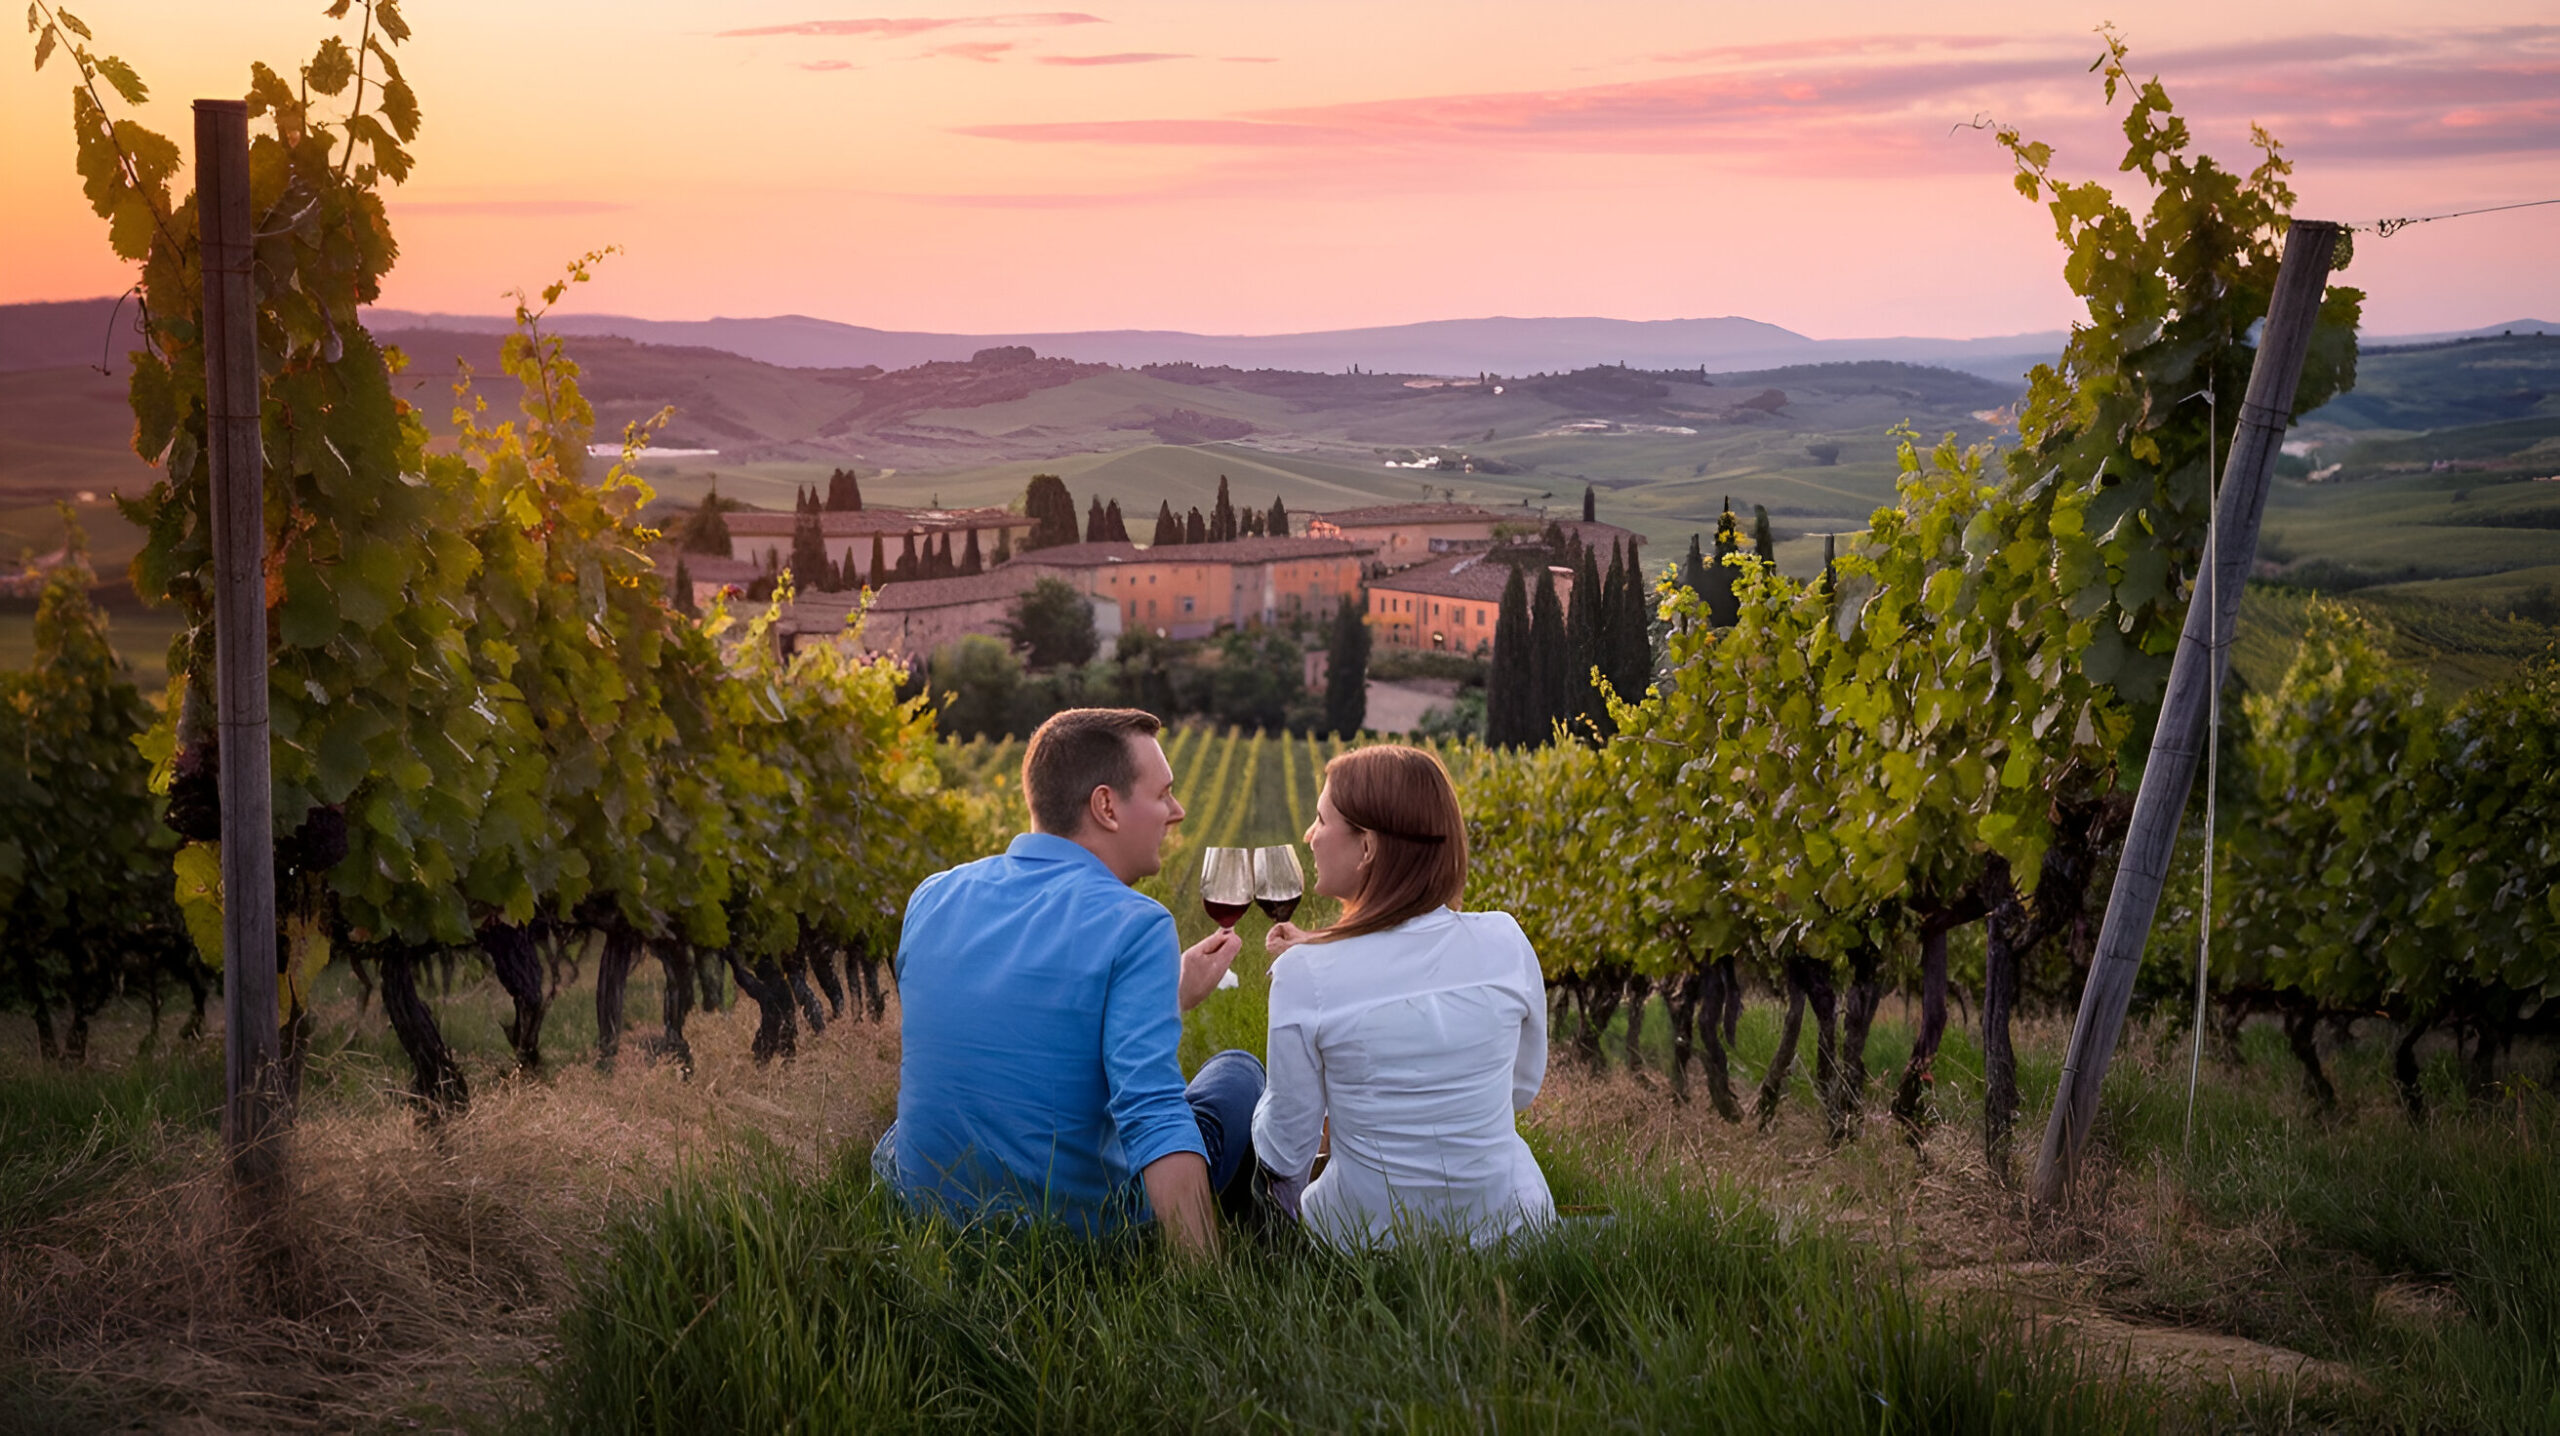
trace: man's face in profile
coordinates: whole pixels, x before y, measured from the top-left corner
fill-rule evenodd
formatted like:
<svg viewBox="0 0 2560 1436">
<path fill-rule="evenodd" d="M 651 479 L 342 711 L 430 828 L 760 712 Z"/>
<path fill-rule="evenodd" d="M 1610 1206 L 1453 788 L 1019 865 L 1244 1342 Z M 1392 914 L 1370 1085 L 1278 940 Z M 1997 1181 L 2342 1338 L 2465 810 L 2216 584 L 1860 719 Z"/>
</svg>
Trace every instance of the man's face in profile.
<svg viewBox="0 0 2560 1436">
<path fill-rule="evenodd" d="M 1129 739 L 1135 775 L 1129 791 L 1111 790 L 1119 815 L 1119 831 L 1108 836 L 1112 841 L 1111 868 L 1129 882 L 1161 871 L 1163 847 L 1172 830 L 1184 819 L 1186 811 L 1174 796 L 1174 774 L 1158 740 L 1152 736 L 1134 736 Z"/>
</svg>

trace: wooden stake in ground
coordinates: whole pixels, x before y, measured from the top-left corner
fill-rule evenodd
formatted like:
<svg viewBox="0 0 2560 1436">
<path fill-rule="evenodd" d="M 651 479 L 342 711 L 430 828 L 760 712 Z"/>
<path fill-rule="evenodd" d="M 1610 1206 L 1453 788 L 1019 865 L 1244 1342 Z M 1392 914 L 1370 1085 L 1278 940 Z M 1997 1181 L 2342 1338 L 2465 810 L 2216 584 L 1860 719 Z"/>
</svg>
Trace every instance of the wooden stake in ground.
<svg viewBox="0 0 2560 1436">
<path fill-rule="evenodd" d="M 2224 668 L 2255 549 L 2273 460 L 2278 453 L 2342 228 L 2329 222 L 2296 221 L 2288 232 L 2278 278 L 2228 459 L 2215 518 L 2218 548 L 2213 582 L 2194 591 L 2214 598 L 2209 606 L 2191 599 L 2112 893 L 2106 911 L 2030 1192 L 2038 1206 L 2056 1205 L 2068 1194 L 2096 1114 L 2100 1087 L 2125 1019 L 2203 742 L 2208 699 Z"/>
<path fill-rule="evenodd" d="M 226 1048 L 225 1140 L 235 1181 L 248 1192 L 270 1190 L 282 1173 L 284 1132 L 280 1082 L 263 504 L 263 460 L 246 105 L 240 101 L 195 101 L 197 168 L 215 587 L 215 660 L 222 842 Z"/>
</svg>

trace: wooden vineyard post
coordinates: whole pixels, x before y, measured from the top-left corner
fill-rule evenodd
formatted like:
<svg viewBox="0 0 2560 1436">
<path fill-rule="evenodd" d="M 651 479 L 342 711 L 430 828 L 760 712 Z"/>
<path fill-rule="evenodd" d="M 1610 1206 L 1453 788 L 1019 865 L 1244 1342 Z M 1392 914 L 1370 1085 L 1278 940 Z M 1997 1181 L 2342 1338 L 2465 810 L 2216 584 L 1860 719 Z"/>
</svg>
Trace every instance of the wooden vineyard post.
<svg viewBox="0 0 2560 1436">
<path fill-rule="evenodd" d="M 214 618 L 224 929 L 225 1101 L 223 1131 L 234 1181 L 256 1210 L 282 1176 L 284 1161 L 280 1077 L 263 513 L 264 483 L 246 104 L 242 101 L 198 100 L 194 106 L 199 213 L 215 597 Z"/>
<path fill-rule="evenodd" d="M 2255 551 L 2272 465 L 2281 443 L 2342 228 L 2330 222 L 2296 221 L 2288 232 L 2278 278 L 2226 465 L 2215 522 L 2218 539 L 2210 609 L 2191 597 L 2160 715 L 2029 1193 L 2034 1204 L 2051 1207 L 2068 1196 L 2097 1111 L 2099 1090 L 2124 1023 L 2201 751 L 2209 695 L 2224 668 Z"/>
</svg>

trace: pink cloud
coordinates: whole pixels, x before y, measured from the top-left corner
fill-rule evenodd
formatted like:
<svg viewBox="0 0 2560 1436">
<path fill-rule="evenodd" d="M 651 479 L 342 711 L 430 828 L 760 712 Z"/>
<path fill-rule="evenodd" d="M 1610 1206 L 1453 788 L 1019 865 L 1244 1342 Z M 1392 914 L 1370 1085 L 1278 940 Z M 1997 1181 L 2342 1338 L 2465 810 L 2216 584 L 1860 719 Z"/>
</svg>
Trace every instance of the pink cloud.
<svg viewBox="0 0 2560 1436">
<path fill-rule="evenodd" d="M 1123 52 L 1107 54 L 1083 55 L 1054 55 L 1041 57 L 1039 63 L 1046 65 L 1083 67 L 1140 64 L 1190 59 L 1195 57 L 1182 53 L 1150 52 Z"/>
<path fill-rule="evenodd" d="M 830 72 L 850 70 L 856 68 L 849 61 L 831 59 L 799 63 L 796 68 L 816 72 Z"/>
<path fill-rule="evenodd" d="M 999 56 L 1016 48 L 1012 42 L 956 42 L 931 48 L 923 53 L 929 57 L 946 57 L 964 59 L 982 63 L 995 63 Z"/>
<path fill-rule="evenodd" d="M 1867 54 L 1901 54 L 1920 49 L 1977 50 L 2014 43 L 2007 37 L 1985 35 L 1953 36 L 1918 34 L 1823 38 L 1752 45 L 1710 47 L 1654 55 L 1648 58 L 1660 63 L 1687 64 L 1706 62 L 1760 63 Z"/>
<path fill-rule="evenodd" d="M 1828 56 L 1822 63 L 1739 64 L 1648 80 L 1546 90 L 1427 96 L 1194 117 L 977 126 L 961 133 L 1016 142 L 1223 148 L 1259 152 L 1315 146 L 1382 151 L 1441 150 L 1720 156 L 1738 167 L 1798 171 L 1810 160 L 1837 174 L 1979 168 L 1975 147 L 1947 143 L 1948 126 L 1982 112 L 2088 154 L 2106 154 L 2115 120 L 2098 112 L 2085 70 L 2095 41 L 2028 44 L 1960 37 L 1895 44 L 1867 40 L 1740 48 L 1755 56 Z M 2213 146 L 2230 149 L 2222 133 L 2253 120 L 2269 127 L 2297 158 L 2387 160 L 2560 151 L 2560 25 L 2380 36 L 2328 35 L 2134 54 L 2137 75 L 2163 74 L 2184 115 L 2211 128 Z"/>
<path fill-rule="evenodd" d="M 899 38 L 950 28 L 1000 28 L 1053 27 L 1105 23 L 1100 17 L 1080 12 L 1029 12 L 957 17 L 871 17 L 834 20 L 815 20 L 779 25 L 743 28 L 716 32 L 722 38 L 785 36 Z"/>
</svg>

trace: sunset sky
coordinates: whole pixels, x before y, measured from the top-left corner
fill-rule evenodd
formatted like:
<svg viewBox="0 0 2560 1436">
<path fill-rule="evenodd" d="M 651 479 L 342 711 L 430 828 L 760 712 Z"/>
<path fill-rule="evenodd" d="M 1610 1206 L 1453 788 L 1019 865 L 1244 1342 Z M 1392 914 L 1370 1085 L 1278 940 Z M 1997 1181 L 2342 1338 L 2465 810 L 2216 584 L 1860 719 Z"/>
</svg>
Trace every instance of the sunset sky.
<svg viewBox="0 0 2560 1436">
<path fill-rule="evenodd" d="M 2007 161 L 1975 117 L 2013 123 L 2056 144 L 2068 173 L 2110 174 L 2122 143 L 2090 67 L 2101 19 L 2126 31 L 2138 71 L 2160 73 L 2207 151 L 2241 164 L 2252 119 L 2286 141 L 2304 214 L 2355 221 L 2560 197 L 2560 25 L 2546 0 L 2250 5 L 2229 0 L 2084 10 L 2042 2 L 1739 5 L 1498 0 L 1151 0 L 1048 13 L 900 1 L 410 0 L 403 65 L 425 112 L 416 173 L 390 200 L 403 253 L 386 304 L 488 314 L 582 249 L 626 246 L 572 307 L 661 318 L 798 313 L 881 327 L 985 332 L 1128 327 L 1271 333 L 1480 315 L 1751 316 L 1819 337 L 1996 334 L 2064 326 L 2073 314 L 2047 216 L 2012 191 Z M 2360 238 L 2354 269 L 2375 332 L 2443 329 L 2560 312 L 2560 205 Z M 0 78 L 0 148 L 9 198 L 0 227 L 0 302 L 113 294 L 128 283 L 73 175 L 65 64 L 31 75 L 23 49 Z M 191 96 L 242 94 L 250 61 L 298 65 L 328 28 L 318 0 L 74 0 L 104 50 L 133 62 L 155 93 L 135 118 L 183 139 Z"/>
</svg>

